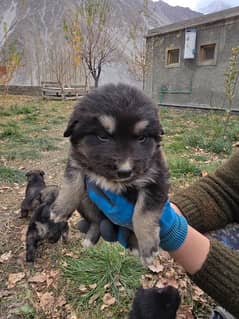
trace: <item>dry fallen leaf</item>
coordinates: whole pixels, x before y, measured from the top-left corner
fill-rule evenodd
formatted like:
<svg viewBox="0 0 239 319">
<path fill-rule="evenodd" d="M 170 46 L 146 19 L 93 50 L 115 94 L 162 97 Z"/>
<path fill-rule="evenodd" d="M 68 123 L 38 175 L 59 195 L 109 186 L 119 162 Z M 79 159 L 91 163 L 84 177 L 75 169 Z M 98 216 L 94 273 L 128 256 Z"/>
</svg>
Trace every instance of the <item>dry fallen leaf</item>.
<svg viewBox="0 0 239 319">
<path fill-rule="evenodd" d="M 25 273 L 21 272 L 17 273 L 13 273 L 9 274 L 8 281 L 8 288 L 12 288 L 15 287 L 16 283 L 20 281 L 25 277 Z"/>
<path fill-rule="evenodd" d="M 201 173 L 202 177 L 204 177 L 208 175 L 208 172 L 206 170 L 202 170 Z"/>
<path fill-rule="evenodd" d="M 98 286 L 97 285 L 96 283 L 94 284 L 89 285 L 89 288 L 94 289 Z"/>
<path fill-rule="evenodd" d="M 103 300 L 104 304 L 109 305 L 107 306 L 112 305 L 116 302 L 116 300 L 110 293 L 106 293 L 103 298 Z"/>
<path fill-rule="evenodd" d="M 163 271 L 164 270 L 164 266 L 157 261 L 158 262 L 154 262 L 151 266 L 150 264 L 148 267 L 153 273 L 159 273 Z"/>
<path fill-rule="evenodd" d="M 198 287 L 194 287 L 194 289 L 193 290 L 196 295 L 199 296 L 203 295 L 205 293 Z"/>
<path fill-rule="evenodd" d="M 29 282 L 42 283 L 46 281 L 47 279 L 47 277 L 45 273 L 36 273 L 34 276 L 28 279 Z"/>
<path fill-rule="evenodd" d="M 10 252 L 6 252 L 0 256 L 0 263 L 4 263 L 4 262 L 9 260 L 10 259 L 12 255 L 12 251 L 8 251 Z"/>
<path fill-rule="evenodd" d="M 110 285 L 108 282 L 104 287 L 105 290 L 109 289 Z"/>
<path fill-rule="evenodd" d="M 40 306 L 44 311 L 48 311 L 54 308 L 55 304 L 55 299 L 52 293 L 51 292 L 47 292 L 42 294 L 41 293 L 37 293 L 38 297 L 40 301 Z"/>
<path fill-rule="evenodd" d="M 108 306 L 110 305 L 102 304 L 100 308 L 101 311 L 105 310 L 103 309 L 110 307 Z"/>
<path fill-rule="evenodd" d="M 66 303 L 66 301 L 64 297 L 62 296 L 58 297 L 58 298 L 56 302 L 56 306 L 60 308 L 64 306 Z"/>
<path fill-rule="evenodd" d="M 54 278 L 58 276 L 59 275 L 59 271 L 57 270 L 51 270 L 49 274 L 49 276 Z"/>
<path fill-rule="evenodd" d="M 28 227 L 26 224 L 21 231 L 20 234 L 21 234 L 20 239 L 21 241 L 25 243 L 26 239 L 26 235 Z"/>
<path fill-rule="evenodd" d="M 99 297 L 99 294 L 95 294 L 90 298 L 88 304 L 89 302 L 89 305 L 93 304 Z"/>
<path fill-rule="evenodd" d="M 79 287 L 79 291 L 83 293 L 87 291 L 87 289 L 85 285 L 80 285 Z"/>
<path fill-rule="evenodd" d="M 177 313 L 177 319 L 193 319 L 194 317 L 192 313 L 192 307 L 189 305 L 181 305 L 180 308 Z"/>
</svg>

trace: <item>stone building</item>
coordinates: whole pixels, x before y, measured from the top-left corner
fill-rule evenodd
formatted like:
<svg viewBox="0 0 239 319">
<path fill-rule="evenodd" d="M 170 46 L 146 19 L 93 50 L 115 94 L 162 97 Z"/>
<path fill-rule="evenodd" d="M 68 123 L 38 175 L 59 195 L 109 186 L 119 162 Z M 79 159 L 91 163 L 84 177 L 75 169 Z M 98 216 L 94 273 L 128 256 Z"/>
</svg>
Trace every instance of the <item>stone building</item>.
<svg viewBox="0 0 239 319">
<path fill-rule="evenodd" d="M 145 90 L 150 95 L 160 104 L 165 105 L 192 106 L 202 106 L 219 108 L 224 107 L 228 104 L 225 94 L 224 75 L 231 53 L 232 48 L 239 46 L 239 7 L 234 8 L 202 16 L 161 27 L 150 30 L 146 37 L 147 52 L 148 70 L 145 82 Z M 239 109 L 239 84 L 237 84 L 232 108 Z"/>
</svg>

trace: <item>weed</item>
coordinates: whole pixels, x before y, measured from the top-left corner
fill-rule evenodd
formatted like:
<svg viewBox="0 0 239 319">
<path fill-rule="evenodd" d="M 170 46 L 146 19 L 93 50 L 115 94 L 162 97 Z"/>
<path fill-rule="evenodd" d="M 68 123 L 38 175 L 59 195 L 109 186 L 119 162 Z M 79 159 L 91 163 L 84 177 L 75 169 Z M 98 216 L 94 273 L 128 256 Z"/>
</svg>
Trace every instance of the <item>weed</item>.
<svg viewBox="0 0 239 319">
<path fill-rule="evenodd" d="M 29 142 L 32 146 L 38 150 L 44 151 L 48 151 L 55 150 L 59 149 L 55 142 L 58 139 L 54 139 L 49 137 L 37 137 L 39 138 L 34 138 L 30 140 L 29 141 Z"/>
<path fill-rule="evenodd" d="M 23 160 L 28 159 L 39 159 L 41 158 L 41 154 L 39 151 L 35 150 L 34 151 L 31 149 L 28 148 L 14 149 L 15 148 L 1 152 L 0 153 L 0 158 L 1 156 L 4 158 L 8 160 L 12 160 L 21 159 Z"/>
<path fill-rule="evenodd" d="M 169 167 L 171 176 L 177 178 L 184 176 L 184 177 L 189 176 L 200 176 L 201 174 L 201 170 L 198 165 L 194 164 L 189 162 L 189 160 L 184 158 L 179 158 L 175 157 L 173 158 L 169 158 Z"/>
<path fill-rule="evenodd" d="M 109 292 L 116 300 L 115 307 L 115 311 L 123 305 L 127 306 L 134 294 L 135 289 L 139 286 L 140 278 L 145 272 L 138 260 L 134 257 L 129 255 L 120 245 L 116 244 L 103 243 L 92 248 L 83 251 L 79 259 L 76 259 L 67 257 L 64 261 L 66 262 L 66 266 L 63 266 L 63 271 L 64 275 L 70 282 L 74 289 L 69 291 L 74 292 L 82 285 L 87 288 L 83 294 L 78 292 L 68 296 L 79 311 L 90 309 L 97 307 L 98 308 L 102 303 L 102 299 L 106 292 Z M 120 293 L 120 286 L 125 293 Z M 92 298 L 94 298 L 94 302 L 92 302 Z M 95 307 L 91 307 L 93 303 Z"/>
<path fill-rule="evenodd" d="M 29 114 L 23 118 L 22 121 L 27 124 L 34 124 L 38 121 L 38 117 L 37 114 Z"/>
<path fill-rule="evenodd" d="M 33 106 L 29 105 L 12 105 L 10 108 L 10 110 L 11 114 L 15 115 L 26 114 L 30 114 L 35 112 L 35 108 Z"/>
<path fill-rule="evenodd" d="M 205 144 L 205 140 L 203 136 L 199 132 L 195 133 L 194 132 L 190 134 L 184 134 L 183 136 L 183 140 L 186 146 L 194 147 L 195 148 L 199 147 L 200 148 L 204 148 Z"/>
<path fill-rule="evenodd" d="M 16 122 L 7 122 L 4 126 L 4 128 L 0 135 L 1 138 L 13 138 L 13 139 L 17 137 L 21 136 L 20 128 Z"/>
<path fill-rule="evenodd" d="M 25 181 L 25 173 L 22 171 L 15 169 L 13 169 L 9 167 L 4 166 L 0 166 L 0 182 L 3 183 L 21 183 Z"/>
<path fill-rule="evenodd" d="M 204 148 L 205 149 L 211 152 L 218 154 L 222 153 L 229 154 L 231 153 L 232 149 L 232 142 L 228 139 L 221 136 L 207 142 Z"/>
</svg>

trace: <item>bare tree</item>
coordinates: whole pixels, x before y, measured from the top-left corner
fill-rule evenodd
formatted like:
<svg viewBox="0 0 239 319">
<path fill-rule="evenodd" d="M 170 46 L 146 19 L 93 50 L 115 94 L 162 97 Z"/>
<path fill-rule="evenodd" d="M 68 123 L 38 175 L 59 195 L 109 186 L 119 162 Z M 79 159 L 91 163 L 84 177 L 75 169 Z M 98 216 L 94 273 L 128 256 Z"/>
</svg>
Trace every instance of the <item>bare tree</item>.
<svg viewBox="0 0 239 319">
<path fill-rule="evenodd" d="M 84 63 L 88 69 L 94 81 L 95 87 L 98 87 L 100 76 L 104 66 L 114 61 L 118 45 L 118 39 L 117 35 L 119 29 L 114 21 L 113 23 L 113 10 L 109 0 L 82 0 L 76 13 L 71 13 L 71 17 L 66 18 L 64 24 L 64 29 L 67 39 L 71 44 L 78 59 Z"/>
<path fill-rule="evenodd" d="M 224 135 L 225 137 L 228 126 L 232 110 L 232 105 L 235 95 L 237 85 L 239 76 L 239 46 L 232 48 L 232 53 L 227 66 L 226 71 L 224 75 L 224 81 L 225 95 L 227 99 L 228 103 L 228 108 L 226 108 L 226 114 L 227 112 L 226 118 L 224 122 L 223 137 Z"/>
<path fill-rule="evenodd" d="M 1 48 L 0 53 L 0 65 L 1 69 L 0 76 L 0 84 L 4 85 L 5 89 L 5 93 L 7 94 L 9 84 L 12 79 L 14 74 L 18 68 L 22 66 L 23 50 L 20 50 L 17 46 L 15 41 L 9 42 L 11 41 L 6 40 L 3 47 Z"/>
<path fill-rule="evenodd" d="M 128 33 L 128 48 L 126 56 L 126 65 L 127 63 L 129 73 L 133 76 L 135 80 L 142 82 L 144 87 L 145 77 L 147 72 L 150 66 L 150 62 L 146 59 L 146 43 L 145 36 L 148 30 L 148 26 L 147 22 L 150 15 L 149 5 L 148 0 L 144 0 L 142 8 L 135 16 Z"/>
<path fill-rule="evenodd" d="M 62 45 L 61 47 L 54 47 L 48 50 L 48 62 L 47 69 L 50 75 L 50 77 L 55 79 L 58 83 L 61 88 L 63 88 L 64 84 L 68 82 L 68 78 L 67 80 L 69 70 L 71 67 L 72 62 L 72 58 L 70 53 L 65 47 L 63 51 Z"/>
</svg>

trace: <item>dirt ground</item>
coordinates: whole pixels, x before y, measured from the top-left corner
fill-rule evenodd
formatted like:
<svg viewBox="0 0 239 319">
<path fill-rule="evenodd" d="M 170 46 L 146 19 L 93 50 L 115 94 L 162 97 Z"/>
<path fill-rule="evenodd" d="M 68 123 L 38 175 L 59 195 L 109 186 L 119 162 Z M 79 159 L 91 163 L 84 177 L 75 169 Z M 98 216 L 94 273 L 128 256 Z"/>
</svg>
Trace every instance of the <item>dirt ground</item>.
<svg viewBox="0 0 239 319">
<path fill-rule="evenodd" d="M 19 184 L 0 183 L 0 190 L 0 275 L 1 279 L 0 286 L 0 319 L 17 319 L 24 318 L 29 319 L 33 318 L 40 319 L 74 319 L 78 318 L 93 319 L 90 314 L 82 317 L 75 312 L 71 304 L 67 301 L 65 292 L 67 288 L 64 283 L 60 269 L 61 257 L 65 255 L 73 255 L 72 248 L 74 246 L 74 255 L 80 245 L 80 235 L 74 226 L 79 217 L 75 215 L 71 221 L 71 228 L 70 243 L 66 245 L 59 243 L 52 245 L 43 244 L 38 251 L 37 261 L 34 265 L 30 265 L 25 262 L 25 235 L 29 219 L 19 219 L 19 208 L 25 192 L 25 183 Z M 205 314 L 208 310 L 207 304 L 208 300 L 201 290 L 193 286 L 180 267 L 176 266 L 165 253 L 156 261 L 154 272 L 150 272 L 142 280 L 143 285 L 147 286 L 171 284 L 179 288 L 182 294 L 183 302 L 178 315 L 178 319 L 205 318 Z M 46 184 L 60 184 L 67 156 L 68 140 L 62 137 L 63 132 L 73 103 L 68 103 L 64 109 L 62 122 L 58 125 L 52 125 L 47 132 L 48 136 L 58 137 L 57 144 L 58 150 L 41 152 L 42 157 L 38 159 L 15 160 L 7 160 L 3 157 L 0 158 L 0 164 L 26 171 L 33 169 L 41 169 L 46 172 Z M 40 127 L 38 134 L 43 134 Z M 7 142 L 0 142 L 0 146 Z M 42 122 L 46 121 L 45 117 Z"/>
</svg>

